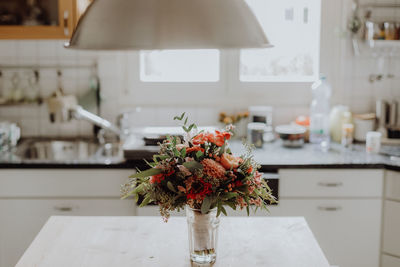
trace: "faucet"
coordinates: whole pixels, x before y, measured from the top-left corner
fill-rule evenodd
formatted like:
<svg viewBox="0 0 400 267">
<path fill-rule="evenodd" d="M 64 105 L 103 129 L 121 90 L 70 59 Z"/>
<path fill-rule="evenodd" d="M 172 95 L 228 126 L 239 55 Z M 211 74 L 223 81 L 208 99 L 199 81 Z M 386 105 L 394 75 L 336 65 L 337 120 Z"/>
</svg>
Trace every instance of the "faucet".
<svg viewBox="0 0 400 267">
<path fill-rule="evenodd" d="M 76 97 L 73 95 L 64 95 L 61 91 L 57 91 L 54 95 L 47 99 L 48 108 L 51 122 L 62 122 L 69 121 L 72 119 L 85 120 L 104 129 L 112 132 L 120 138 L 121 136 L 121 132 L 120 128 L 109 121 L 97 115 L 86 110 L 78 105 Z M 104 138 L 104 131 L 101 132 L 102 138 L 99 138 L 99 141 Z"/>
</svg>

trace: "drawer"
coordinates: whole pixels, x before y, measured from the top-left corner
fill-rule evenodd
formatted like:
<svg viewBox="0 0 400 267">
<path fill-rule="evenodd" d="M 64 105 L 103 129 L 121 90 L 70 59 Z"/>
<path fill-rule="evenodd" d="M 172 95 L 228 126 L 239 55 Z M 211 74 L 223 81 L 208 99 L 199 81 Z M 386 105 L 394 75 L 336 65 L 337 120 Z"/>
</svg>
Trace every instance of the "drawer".
<svg viewBox="0 0 400 267">
<path fill-rule="evenodd" d="M 390 201 L 385 201 L 384 204 L 383 241 L 383 251 L 389 254 L 394 255 L 400 257 L 400 202 Z"/>
<path fill-rule="evenodd" d="M 386 176 L 385 174 L 386 182 L 385 190 L 386 194 L 385 195 L 386 199 L 396 200 L 400 201 L 400 172 L 386 171 Z"/>
<path fill-rule="evenodd" d="M 383 170 L 370 169 L 364 170 L 366 169 L 283 169 L 279 171 L 280 179 L 279 185 L 280 189 L 279 196 L 282 197 L 369 197 L 378 198 L 382 197 L 383 191 Z"/>
<path fill-rule="evenodd" d="M 382 263 L 381 267 L 399 267 L 400 265 L 400 258 L 394 257 L 387 255 L 383 255 L 382 258 Z"/>
<path fill-rule="evenodd" d="M 0 261 L 5 267 L 14 266 L 33 240 L 50 216 L 56 215 L 69 216 L 130 216 L 135 214 L 135 205 L 133 201 L 116 199 L 100 199 L 95 198 L 91 199 L 0 199 L 0 213 L 5 216 L 0 216 L 0 254 L 2 257 Z"/>
<path fill-rule="evenodd" d="M 330 264 L 342 267 L 375 267 L 379 266 L 380 251 L 381 229 L 382 200 L 378 199 L 281 199 L 279 205 L 272 207 L 270 216 L 300 216 L 305 217 L 320 246 L 325 254 Z"/>
<path fill-rule="evenodd" d="M 57 169 L 22 169 L 24 170 L 11 169 L 3 170 L 0 170 L 0 198 L 29 197 L 116 197 L 120 198 L 120 187 L 135 170 L 101 169 L 81 169 L 77 170 Z"/>
</svg>

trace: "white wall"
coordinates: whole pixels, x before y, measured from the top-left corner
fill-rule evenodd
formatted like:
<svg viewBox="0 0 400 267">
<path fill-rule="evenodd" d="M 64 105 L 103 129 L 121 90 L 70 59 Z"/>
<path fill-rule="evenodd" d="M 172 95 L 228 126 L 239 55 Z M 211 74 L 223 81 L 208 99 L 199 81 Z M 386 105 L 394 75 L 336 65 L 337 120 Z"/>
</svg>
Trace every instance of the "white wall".
<svg viewBox="0 0 400 267">
<path fill-rule="evenodd" d="M 244 110 L 250 105 L 274 105 L 274 124 L 287 123 L 299 115 L 308 113 L 308 107 L 311 97 L 309 84 L 241 84 L 228 74 L 233 72 L 225 70 L 236 67 L 238 62 L 232 62 L 232 56 L 226 55 L 238 53 L 237 51 L 222 51 L 221 56 L 221 82 L 211 86 L 200 84 L 169 84 L 168 86 L 156 84 L 147 84 L 139 82 L 138 54 L 134 52 L 91 52 L 71 51 L 63 48 L 64 41 L 22 41 L 8 40 L 0 42 L 0 64 L 37 64 L 42 65 L 51 64 L 70 65 L 88 64 L 95 61 L 99 62 L 99 72 L 104 100 L 102 106 L 102 115 L 113 121 L 121 109 L 142 107 L 142 111 L 135 121 L 137 125 L 167 125 L 172 123 L 172 116 L 187 110 L 198 124 L 212 124 L 217 121 L 218 113 L 223 110 Z M 349 105 L 354 112 L 373 112 L 375 99 L 383 97 L 388 98 L 400 98 L 400 57 L 386 58 L 383 72 L 395 74 L 395 78 L 371 84 L 368 80 L 369 74 L 381 72 L 377 68 L 377 59 L 372 57 L 367 53 L 359 57 L 353 55 L 349 38 L 344 38 L 341 32 L 345 29 L 351 4 L 351 0 L 323 0 L 321 40 L 321 71 L 327 74 L 334 91 L 333 103 L 343 103 Z M 40 106 L 0 107 L 0 120 L 14 121 L 21 125 L 25 136 L 45 135 L 50 136 L 79 136 L 91 134 L 91 125 L 85 122 L 72 122 L 64 124 L 51 124 L 48 119 L 46 105 Z M 89 72 L 80 69 L 63 71 L 63 87 L 67 93 L 80 93 L 87 90 Z M 47 70 L 41 73 L 40 85 L 42 96 L 49 96 L 57 87 L 55 71 Z M 389 15 L 400 19 L 400 10 L 391 10 Z"/>
</svg>

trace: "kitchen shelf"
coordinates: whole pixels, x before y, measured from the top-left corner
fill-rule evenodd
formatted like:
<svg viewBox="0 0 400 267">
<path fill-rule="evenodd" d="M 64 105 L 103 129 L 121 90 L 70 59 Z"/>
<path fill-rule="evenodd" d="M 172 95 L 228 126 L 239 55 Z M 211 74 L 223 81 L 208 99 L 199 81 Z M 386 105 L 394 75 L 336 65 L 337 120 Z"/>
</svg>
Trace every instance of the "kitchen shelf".
<svg viewBox="0 0 400 267">
<path fill-rule="evenodd" d="M 43 103 L 43 99 L 39 99 L 35 101 L 10 101 L 2 103 L 0 103 L 0 107 L 5 107 L 22 106 L 38 106 L 42 104 Z"/>
<path fill-rule="evenodd" d="M 385 57 L 396 57 L 396 58 L 400 57 L 400 40 L 363 40 L 360 38 L 354 37 L 352 40 L 352 45 L 354 53 L 357 56 Z"/>
<path fill-rule="evenodd" d="M 400 40 L 371 40 L 367 41 L 368 45 L 372 48 L 386 48 L 399 49 L 400 51 Z"/>
<path fill-rule="evenodd" d="M 38 70 L 39 69 L 54 69 L 58 70 L 63 69 L 96 69 L 97 67 L 97 62 L 92 63 L 94 64 L 78 65 L 1 65 L 0 63 L 0 70 L 4 70 L 8 69 L 9 70 L 28 69 Z"/>
<path fill-rule="evenodd" d="M 400 8 L 400 4 L 394 3 L 367 3 L 365 4 L 361 4 L 360 7 L 363 8 Z"/>
</svg>

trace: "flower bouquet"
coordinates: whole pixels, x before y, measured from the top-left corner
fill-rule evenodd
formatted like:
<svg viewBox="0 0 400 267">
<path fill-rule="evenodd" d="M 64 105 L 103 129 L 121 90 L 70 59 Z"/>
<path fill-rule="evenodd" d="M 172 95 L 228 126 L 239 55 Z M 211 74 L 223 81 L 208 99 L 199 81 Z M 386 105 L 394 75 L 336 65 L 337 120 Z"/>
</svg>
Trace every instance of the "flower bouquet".
<svg viewBox="0 0 400 267">
<path fill-rule="evenodd" d="M 185 133 L 182 139 L 175 136 L 169 136 L 160 146 L 160 153 L 153 156 L 153 162 L 147 162 L 150 168 L 144 171 L 139 171 L 130 177 L 129 181 L 122 187 L 123 198 L 133 196 L 137 202 L 141 198 L 141 207 L 153 202 L 159 205 L 161 215 L 167 222 L 171 211 L 179 211 L 186 207 L 189 230 L 189 240 L 191 260 L 200 263 L 215 262 L 216 254 L 215 249 L 220 213 L 227 215 L 226 206 L 235 209 L 246 209 L 249 216 L 250 208 L 267 210 L 267 204 L 275 201 L 271 191 L 261 174 L 257 171 L 260 167 L 254 160 L 251 153 L 251 147 L 247 146 L 247 152 L 239 157 L 232 155 L 227 142 L 232 137 L 232 127 L 228 126 L 226 130 L 211 132 L 198 131 L 195 124 L 187 125 L 188 118 L 183 114 L 173 119 L 183 122 L 182 126 Z"/>
</svg>

